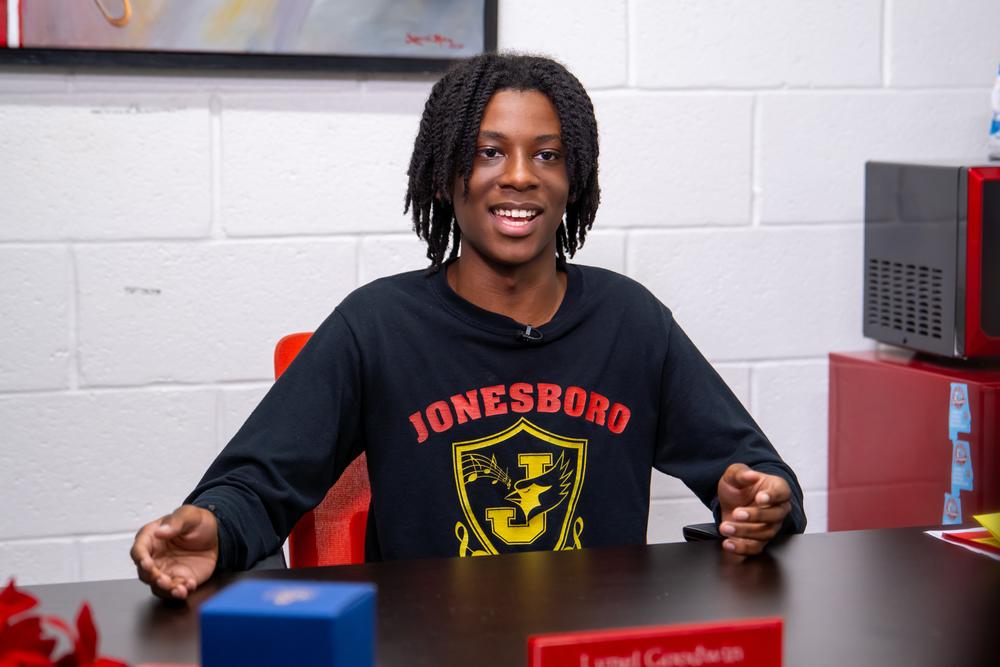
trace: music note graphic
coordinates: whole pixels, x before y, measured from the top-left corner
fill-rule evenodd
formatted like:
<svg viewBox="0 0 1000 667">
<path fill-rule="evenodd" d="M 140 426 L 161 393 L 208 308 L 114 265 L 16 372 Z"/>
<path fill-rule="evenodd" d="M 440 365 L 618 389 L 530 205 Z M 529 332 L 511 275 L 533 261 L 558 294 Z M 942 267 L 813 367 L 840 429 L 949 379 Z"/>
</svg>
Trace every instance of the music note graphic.
<svg viewBox="0 0 1000 667">
<path fill-rule="evenodd" d="M 481 454 L 469 453 L 462 458 L 462 474 L 465 482 L 470 483 L 481 477 L 491 480 L 491 484 L 502 483 L 507 489 L 511 489 L 512 481 L 506 472 L 499 467 L 494 456 L 487 458 Z"/>
</svg>

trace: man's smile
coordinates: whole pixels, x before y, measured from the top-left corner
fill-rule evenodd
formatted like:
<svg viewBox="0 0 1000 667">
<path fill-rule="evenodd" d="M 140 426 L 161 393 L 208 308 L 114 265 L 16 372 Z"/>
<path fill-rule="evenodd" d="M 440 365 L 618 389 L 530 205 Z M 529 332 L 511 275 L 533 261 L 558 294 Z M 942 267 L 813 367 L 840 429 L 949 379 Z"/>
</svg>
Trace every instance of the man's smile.
<svg viewBox="0 0 1000 667">
<path fill-rule="evenodd" d="M 488 209 L 503 234 L 522 235 L 529 233 L 533 227 L 532 223 L 544 210 L 536 204 L 516 204 L 505 202 Z"/>
</svg>

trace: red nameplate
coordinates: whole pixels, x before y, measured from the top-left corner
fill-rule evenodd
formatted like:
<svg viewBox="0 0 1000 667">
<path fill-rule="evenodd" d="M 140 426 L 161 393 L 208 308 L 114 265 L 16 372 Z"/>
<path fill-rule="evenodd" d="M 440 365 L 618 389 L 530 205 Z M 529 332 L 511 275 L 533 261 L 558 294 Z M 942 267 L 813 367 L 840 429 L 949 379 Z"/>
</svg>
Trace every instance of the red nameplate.
<svg viewBox="0 0 1000 667">
<path fill-rule="evenodd" d="M 529 667 L 670 667 L 682 665 L 735 665 L 741 667 L 779 667 L 782 663 L 782 621 L 779 617 L 758 619 L 691 624 L 643 627 L 537 635 L 528 637 Z"/>
</svg>

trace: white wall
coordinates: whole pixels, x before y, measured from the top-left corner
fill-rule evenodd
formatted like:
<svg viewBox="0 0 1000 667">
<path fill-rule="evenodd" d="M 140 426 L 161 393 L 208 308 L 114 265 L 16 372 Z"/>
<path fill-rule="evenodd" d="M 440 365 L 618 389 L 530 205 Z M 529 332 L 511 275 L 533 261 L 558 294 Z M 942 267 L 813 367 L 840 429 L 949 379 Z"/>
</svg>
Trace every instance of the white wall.
<svg viewBox="0 0 1000 667">
<path fill-rule="evenodd" d="M 0 582 L 13 573 L 23 583 L 134 576 L 127 552 L 135 528 L 176 505 L 269 385 L 271 344 L 283 332 L 312 329 L 349 290 L 375 277 L 423 265 L 423 252 L 401 210 L 408 156 L 431 79 L 423 77 L 172 75 L 0 69 L 0 502 Z M 1000 4 L 992 0 L 841 0 L 545 2 L 500 0 L 500 46 L 553 54 L 566 62 L 592 91 L 602 132 L 604 205 L 580 261 L 611 267 L 642 280 L 668 304 L 798 472 L 805 488 L 811 530 L 825 530 L 827 352 L 871 346 L 860 336 L 862 169 L 864 159 L 984 156 L 989 91 L 1000 55 Z M 650 541 L 679 540 L 681 524 L 708 518 L 680 483 L 655 479 Z"/>
</svg>

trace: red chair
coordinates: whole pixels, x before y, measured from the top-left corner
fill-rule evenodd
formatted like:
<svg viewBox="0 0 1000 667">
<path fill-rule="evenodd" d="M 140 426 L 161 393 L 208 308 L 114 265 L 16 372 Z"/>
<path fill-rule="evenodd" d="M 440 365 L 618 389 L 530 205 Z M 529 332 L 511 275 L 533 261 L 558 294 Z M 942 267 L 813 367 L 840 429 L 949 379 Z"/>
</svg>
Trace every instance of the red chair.
<svg viewBox="0 0 1000 667">
<path fill-rule="evenodd" d="M 294 527 L 289 537 L 290 566 L 294 568 L 363 563 L 366 526 L 370 499 L 370 488 L 368 478 L 366 457 L 363 453 L 350 464 L 319 505 L 302 517 Z M 281 375 L 310 338 L 311 333 L 295 333 L 283 337 L 276 345 L 274 358 L 275 380 Z"/>
</svg>

